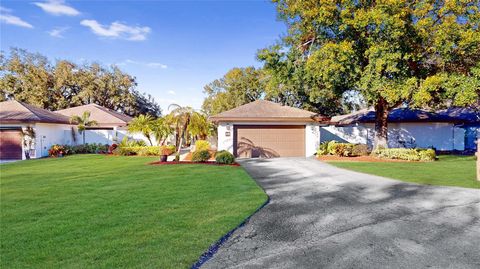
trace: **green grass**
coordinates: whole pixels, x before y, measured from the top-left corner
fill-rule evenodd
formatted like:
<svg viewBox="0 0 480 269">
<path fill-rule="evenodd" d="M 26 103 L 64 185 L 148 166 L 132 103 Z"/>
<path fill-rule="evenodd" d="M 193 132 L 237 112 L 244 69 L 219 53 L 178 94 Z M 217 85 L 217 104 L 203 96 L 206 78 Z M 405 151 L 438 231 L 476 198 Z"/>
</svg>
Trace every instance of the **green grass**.
<svg viewBox="0 0 480 269">
<path fill-rule="evenodd" d="M 265 194 L 241 167 L 194 165 L 153 166 L 145 164 L 156 159 L 145 157 L 122 157 L 91 155 L 78 155 L 64 158 L 35 160 L 0 165 L 1 223 L 1 268 L 188 268 L 213 243 L 252 213 L 267 199 Z"/>
<path fill-rule="evenodd" d="M 480 182 L 476 181 L 475 157 L 471 156 L 447 156 L 439 156 L 439 160 L 434 162 L 357 162 L 331 161 L 330 163 L 338 167 L 375 175 L 392 178 L 408 182 L 431 185 L 455 186 L 471 188 L 480 188 Z"/>
</svg>

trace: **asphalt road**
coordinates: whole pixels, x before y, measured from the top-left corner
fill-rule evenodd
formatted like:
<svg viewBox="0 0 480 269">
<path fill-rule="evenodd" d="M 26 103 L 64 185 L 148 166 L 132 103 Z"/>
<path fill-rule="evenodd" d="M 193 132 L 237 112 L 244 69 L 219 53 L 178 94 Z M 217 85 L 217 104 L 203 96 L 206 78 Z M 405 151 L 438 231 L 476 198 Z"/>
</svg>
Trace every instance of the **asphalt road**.
<svg viewBox="0 0 480 269">
<path fill-rule="evenodd" d="M 269 204 L 253 216 L 246 225 L 236 231 L 232 236 L 202 268 L 480 268 L 480 190 L 462 188 L 416 185 L 340 169 L 313 159 L 291 158 L 253 159 L 240 161 L 242 165 L 272 199 Z"/>
</svg>

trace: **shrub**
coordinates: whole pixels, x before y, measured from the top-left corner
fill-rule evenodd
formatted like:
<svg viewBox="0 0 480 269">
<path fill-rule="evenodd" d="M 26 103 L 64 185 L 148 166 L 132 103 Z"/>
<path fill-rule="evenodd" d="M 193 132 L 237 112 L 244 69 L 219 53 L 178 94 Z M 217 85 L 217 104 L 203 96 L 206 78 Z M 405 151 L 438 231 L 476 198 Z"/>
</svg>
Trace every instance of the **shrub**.
<svg viewBox="0 0 480 269">
<path fill-rule="evenodd" d="M 225 150 L 223 150 L 218 152 L 217 151 L 215 158 L 216 162 L 220 164 L 232 164 L 235 162 L 235 158 L 234 155 L 229 152 Z"/>
<path fill-rule="evenodd" d="M 317 156 L 326 155 L 328 154 L 328 146 L 329 142 L 327 141 L 323 142 L 322 142 L 317 150 Z"/>
<path fill-rule="evenodd" d="M 175 146 L 167 146 L 144 146 L 122 147 L 118 147 L 115 151 L 114 149 L 114 154 L 118 155 L 127 156 L 137 155 L 140 156 L 159 156 L 163 154 L 168 155 L 172 154 L 175 150 Z"/>
<path fill-rule="evenodd" d="M 55 144 L 56 145 L 52 145 L 50 149 L 48 150 L 49 156 L 53 157 L 57 157 L 62 156 L 65 154 L 66 150 L 64 146 L 63 145 L 59 145 Z"/>
<path fill-rule="evenodd" d="M 337 142 L 333 140 L 328 142 L 327 143 L 327 153 L 331 155 L 334 155 L 334 151 L 333 149 L 335 145 L 336 143 L 337 145 Z"/>
<path fill-rule="evenodd" d="M 146 147 L 147 145 L 144 140 L 139 140 L 129 139 L 126 135 L 119 144 L 118 146 L 121 147 Z"/>
<path fill-rule="evenodd" d="M 321 143 L 317 151 L 317 156 L 324 155 L 332 155 L 346 157 L 361 156 L 368 155 L 368 149 L 367 145 L 363 144 L 344 143 L 340 143 L 335 141 L 326 141 Z"/>
<path fill-rule="evenodd" d="M 209 150 L 210 148 L 210 143 L 208 141 L 204 140 L 197 140 L 195 143 L 195 151 Z"/>
<path fill-rule="evenodd" d="M 193 152 L 192 157 L 192 161 L 195 162 L 205 162 L 209 160 L 210 158 L 210 152 L 207 150 L 197 150 Z"/>
<path fill-rule="evenodd" d="M 372 154 L 379 158 L 390 159 L 395 159 L 413 161 L 434 161 L 436 158 L 435 150 L 431 149 L 420 149 L 398 148 L 380 148 L 373 151 Z"/>
<path fill-rule="evenodd" d="M 369 153 L 368 146 L 365 144 L 355 144 L 353 147 L 352 152 L 352 156 L 367 156 Z"/>
</svg>

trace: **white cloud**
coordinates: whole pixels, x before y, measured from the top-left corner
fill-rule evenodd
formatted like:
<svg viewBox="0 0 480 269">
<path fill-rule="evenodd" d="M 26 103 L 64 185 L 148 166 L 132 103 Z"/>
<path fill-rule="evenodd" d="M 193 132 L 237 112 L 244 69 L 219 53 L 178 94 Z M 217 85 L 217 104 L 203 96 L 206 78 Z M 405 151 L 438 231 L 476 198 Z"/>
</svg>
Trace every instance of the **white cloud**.
<svg viewBox="0 0 480 269">
<path fill-rule="evenodd" d="M 93 33 L 99 36 L 111 38 L 116 39 L 124 39 L 134 41 L 141 41 L 146 40 L 147 36 L 151 30 L 149 27 L 131 26 L 118 22 L 112 22 L 109 26 L 103 25 L 99 23 L 95 20 L 82 20 L 80 24 L 84 26 L 89 27 Z"/>
<path fill-rule="evenodd" d="M 143 66 L 151 68 L 157 68 L 166 69 L 169 67 L 166 65 L 161 63 L 155 62 L 146 62 L 136 61 L 129 59 L 126 60 L 122 62 L 114 64 L 120 66 L 132 65 L 136 65 Z"/>
<path fill-rule="evenodd" d="M 170 91 L 169 89 L 168 94 L 173 95 L 177 94 L 176 93 L 175 91 L 171 90 Z"/>
<path fill-rule="evenodd" d="M 57 27 L 53 29 L 52 30 L 47 32 L 50 36 L 60 38 L 64 38 L 63 33 L 69 29 L 69 27 Z"/>
<path fill-rule="evenodd" d="M 65 1 L 61 0 L 48 0 L 45 2 L 35 2 L 34 4 L 39 7 L 44 11 L 50 14 L 55 15 L 60 15 L 75 16 L 80 15 L 80 12 L 74 8 L 65 4 Z"/>
<path fill-rule="evenodd" d="M 153 68 L 157 68 L 166 69 L 167 67 L 167 65 L 156 62 L 149 62 L 151 63 L 147 63 L 146 65 Z"/>
<path fill-rule="evenodd" d="M 0 6 L 0 22 L 7 24 L 15 25 L 18 26 L 26 28 L 34 28 L 32 27 L 34 26 L 18 17 L 11 14 L 12 12 L 12 10 Z"/>
</svg>

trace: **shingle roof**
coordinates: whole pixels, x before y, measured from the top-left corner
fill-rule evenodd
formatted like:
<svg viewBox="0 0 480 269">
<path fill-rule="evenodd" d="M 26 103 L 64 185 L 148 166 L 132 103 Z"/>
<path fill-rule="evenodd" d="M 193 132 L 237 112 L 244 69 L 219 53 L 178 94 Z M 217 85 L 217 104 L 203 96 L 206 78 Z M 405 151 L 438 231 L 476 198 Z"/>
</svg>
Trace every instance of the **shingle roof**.
<svg viewBox="0 0 480 269">
<path fill-rule="evenodd" d="M 65 109 L 56 111 L 58 113 L 70 117 L 75 115 L 80 116 L 86 111 L 90 111 L 90 120 L 95 120 L 99 126 L 106 125 L 125 125 L 132 120 L 132 117 L 126 115 L 110 109 L 104 107 L 96 104 L 86 104 L 88 105 L 79 106 Z"/>
<path fill-rule="evenodd" d="M 443 122 L 466 123 L 480 123 L 480 112 L 470 108 L 452 108 L 431 112 L 418 109 L 398 108 L 391 111 L 388 117 L 388 122 Z M 346 125 L 356 123 L 375 122 L 375 112 L 371 107 L 370 109 L 365 109 L 349 114 L 332 117 L 331 122 L 340 125 Z"/>
<path fill-rule="evenodd" d="M 314 121 L 312 118 L 316 115 L 315 113 L 297 108 L 287 106 L 283 106 L 280 104 L 264 100 L 257 100 L 255 101 L 210 117 L 211 120 L 216 122 L 223 121 Z"/>
<path fill-rule="evenodd" d="M 53 123 L 70 124 L 69 118 L 63 115 L 58 114 L 45 109 L 40 108 L 18 101 L 13 100 L 9 101 L 5 101 L 0 103 L 0 122 L 3 123 L 14 123 L 12 122 L 31 123 L 39 122 L 46 123 Z"/>
</svg>

